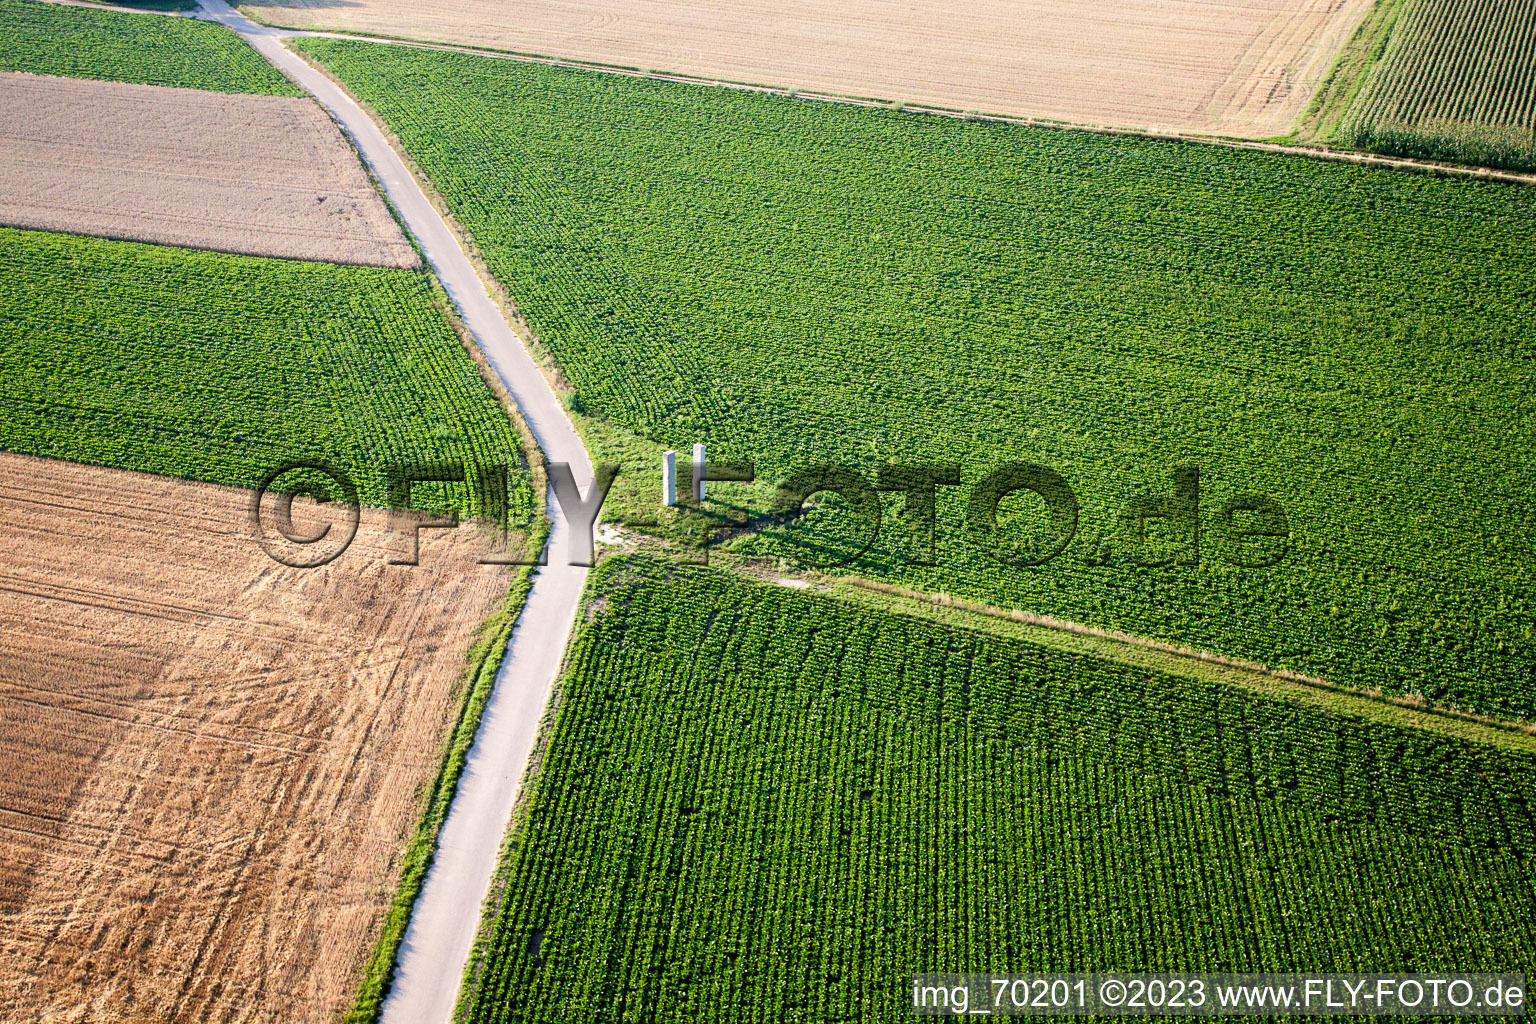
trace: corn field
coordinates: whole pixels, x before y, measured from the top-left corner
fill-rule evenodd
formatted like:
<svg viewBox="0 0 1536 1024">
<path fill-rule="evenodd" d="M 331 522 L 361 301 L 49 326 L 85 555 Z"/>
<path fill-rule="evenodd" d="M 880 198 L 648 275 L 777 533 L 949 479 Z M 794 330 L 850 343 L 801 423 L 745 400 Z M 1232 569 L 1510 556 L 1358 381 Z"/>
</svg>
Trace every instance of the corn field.
<svg viewBox="0 0 1536 1024">
<path fill-rule="evenodd" d="M 1526 0 L 1403 0 L 1394 22 L 1389 26 L 1381 57 L 1369 70 L 1342 128 L 1343 140 L 1364 149 L 1391 154 L 1517 169 L 1536 168 L 1536 5 Z"/>
</svg>

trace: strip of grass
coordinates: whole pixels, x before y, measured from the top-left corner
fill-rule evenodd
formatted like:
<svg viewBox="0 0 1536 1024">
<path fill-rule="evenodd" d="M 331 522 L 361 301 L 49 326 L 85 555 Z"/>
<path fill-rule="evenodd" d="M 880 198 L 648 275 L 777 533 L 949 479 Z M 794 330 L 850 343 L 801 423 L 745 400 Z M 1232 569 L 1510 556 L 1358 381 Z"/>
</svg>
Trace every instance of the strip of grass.
<svg viewBox="0 0 1536 1024">
<path fill-rule="evenodd" d="M 527 813 L 506 854 L 504 892 L 463 1019 L 473 1022 L 894 1022 L 911 1018 L 909 977 L 921 972 L 1140 971 L 1531 971 L 1536 965 L 1536 757 L 1263 697 L 1202 679 L 1163 674 L 645 558 L 607 561 L 591 578 L 587 609 Z"/>
<path fill-rule="evenodd" d="M 1328 74 L 1315 93 L 1298 125 L 1296 141 L 1305 142 L 1339 143 L 1338 127 L 1359 93 L 1367 74 L 1381 58 L 1391 30 L 1406 0 L 1376 0 L 1345 48 L 1340 52 Z"/>
<path fill-rule="evenodd" d="M 1031 622 L 1026 615 L 957 600 L 949 596 L 893 588 L 864 579 L 832 579 L 825 591 L 843 602 L 872 607 L 965 630 L 988 633 L 1071 654 L 1081 654 L 1130 668 L 1247 690 L 1260 696 L 1309 706 L 1325 714 L 1339 714 L 1388 726 L 1423 731 L 1445 738 L 1500 747 L 1516 753 L 1536 755 L 1536 724 L 1470 715 L 1409 700 L 1335 686 L 1324 681 L 1275 672 L 1201 652 L 1182 650 L 1135 637 L 1107 634 L 1069 624 Z"/>
<path fill-rule="evenodd" d="M 118 81 L 236 93 L 296 96 L 303 94 L 232 31 L 225 27 L 193 19 L 100 10 L 28 0 L 0 0 L 0 70 L 46 75 Z"/>
<path fill-rule="evenodd" d="M 491 508 L 479 494 L 474 465 L 510 465 L 511 517 L 519 525 L 536 520 L 536 503 L 517 432 L 444 316 L 428 273 L 248 257 L 48 233 L 0 229 L 0 450 L 248 487 L 286 462 L 323 460 L 352 478 L 365 504 L 389 505 L 388 466 L 453 460 L 465 464 L 466 484 L 417 486 L 413 503 L 480 514 Z"/>
<path fill-rule="evenodd" d="M 571 401 L 600 460 L 626 463 L 611 508 L 635 520 L 658 517 L 660 450 L 705 441 L 716 458 L 754 460 L 760 485 L 715 488 L 715 512 L 766 516 L 775 483 L 820 462 L 852 465 L 872 484 L 882 464 L 961 463 L 963 487 L 939 487 L 936 566 L 896 494 L 883 497 L 883 532 L 851 572 L 1148 637 L 1356 685 L 1505 716 L 1536 717 L 1536 431 L 1536 221 L 1525 190 L 1210 146 L 920 116 L 348 40 L 304 39 L 295 44 L 333 69 L 401 138 L 576 389 Z M 999 565 L 969 518 L 967 489 L 1003 462 L 1037 463 L 1061 473 L 1078 495 L 1076 531 L 1055 561 L 1031 569 Z M 734 543 L 748 553 L 803 561 L 858 552 L 865 524 L 828 499 L 818 512 Z M 1254 492 L 1269 494 L 1288 512 L 1289 543 L 1279 564 L 1262 568 L 1223 525 L 1222 507 Z M 1199 466 L 1199 544 L 1187 529 L 1141 545 L 1124 517 L 1134 500 L 1170 501 L 1174 468 Z M 1004 536 L 1044 538 L 1053 525 L 1022 492 L 1003 506 Z"/>
<path fill-rule="evenodd" d="M 469 479 L 464 486 L 418 485 L 413 505 L 472 514 L 486 511 L 475 477 L 475 465 L 509 465 L 512 524 L 532 529 L 535 548 L 542 543 L 542 527 L 518 431 L 443 314 L 443 298 L 428 273 L 257 258 L 0 228 L 0 449 L 249 487 L 284 462 L 321 460 L 351 476 L 366 504 L 387 504 L 386 467 L 396 463 L 462 461 Z M 431 860 L 435 841 L 530 581 L 524 571 L 469 653 L 460 709 L 417 829 L 401 857 L 399 886 L 369 958 L 349 1021 L 374 1021 L 392 976 L 397 949 Z"/>
</svg>

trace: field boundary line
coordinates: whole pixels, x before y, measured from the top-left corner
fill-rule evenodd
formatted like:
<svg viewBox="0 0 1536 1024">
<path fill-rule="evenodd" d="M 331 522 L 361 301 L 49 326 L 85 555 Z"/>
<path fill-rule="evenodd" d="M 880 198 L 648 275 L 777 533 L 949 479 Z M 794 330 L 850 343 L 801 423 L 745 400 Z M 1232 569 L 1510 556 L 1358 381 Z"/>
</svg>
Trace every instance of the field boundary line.
<svg viewBox="0 0 1536 1024">
<path fill-rule="evenodd" d="M 945 625 L 1079 653 L 1184 678 L 1202 678 L 1264 696 L 1472 742 L 1536 754 L 1536 721 L 1503 718 L 1436 704 L 1416 694 L 1395 694 L 1343 684 L 1324 678 L 1153 638 L 1019 609 L 1006 608 L 937 591 L 921 590 L 862 576 L 790 569 L 753 556 L 723 551 L 712 555 L 710 565 L 768 585 L 800 590 L 847 603 L 919 617 Z M 619 542 L 608 545 L 600 561 L 634 555 L 665 558 L 665 544 L 647 534 L 621 530 Z"/>
<path fill-rule="evenodd" d="M 1353 104 L 1372 68 L 1380 60 L 1387 36 L 1400 13 L 1404 0 L 1378 0 L 1341 49 L 1293 129 L 1293 137 L 1319 143 L 1332 137 Z"/>
<path fill-rule="evenodd" d="M 355 1003 L 342 1018 L 343 1024 L 371 1024 L 379 1018 L 385 998 L 393 982 L 397 954 L 415 904 L 434 859 L 438 835 L 465 766 L 466 757 L 507 647 L 508 641 L 531 586 L 531 573 L 524 567 L 510 589 L 501 608 L 482 625 L 460 680 L 463 692 L 454 727 L 445 739 L 439 760 L 439 770 L 429 790 L 417 828 L 400 857 L 401 870 L 398 886 L 381 924 L 378 939 L 363 964 L 363 977 Z"/>
<path fill-rule="evenodd" d="M 943 106 L 697 75 L 528 52 L 437 42 L 408 37 L 332 29 L 303 29 L 287 27 L 243 13 L 251 23 L 267 29 L 274 38 L 312 37 L 359 41 L 531 63 L 674 83 L 738 90 L 792 98 L 1036 128 L 1074 130 L 1095 134 L 1220 146 L 1447 177 L 1536 186 L 1536 174 L 1336 148 L 1317 139 L 1307 142 L 1288 142 L 1182 132 L 1167 132 L 955 108 Z M 1309 122 L 1315 120 L 1346 59 L 1360 56 L 1351 51 L 1359 33 L 1368 29 L 1377 13 L 1373 8 L 1321 78 L 1308 105 L 1299 116 L 1291 134 L 1309 134 Z M 146 13 L 179 17 L 197 17 L 193 12 L 146 10 L 93 3 L 88 0 L 36 0 L 40 2 L 126 13 Z M 1353 76 L 1351 94 L 1357 90 L 1366 67 Z"/>
<path fill-rule="evenodd" d="M 353 103 L 367 115 L 413 177 L 417 187 L 455 237 L 460 249 L 480 278 L 482 284 L 501 312 L 508 325 L 533 358 L 552 390 L 558 395 L 574 390 L 553 356 L 518 310 L 516 302 L 506 287 L 492 272 L 472 234 L 458 219 L 419 164 L 389 126 L 367 102 L 353 95 Z M 288 47 L 288 51 L 345 92 L 347 87 L 329 68 L 304 51 Z M 492 385 L 493 389 L 515 403 L 515 399 L 502 383 Z M 452 319 L 455 325 L 474 337 L 455 312 Z M 530 433 L 531 452 L 544 453 Z M 281 38 L 295 38 L 312 34 L 294 33 Z M 485 359 L 483 353 L 475 356 L 478 363 Z M 333 36 L 315 34 L 321 39 Z"/>
<path fill-rule="evenodd" d="M 1006 631 L 1026 642 L 1043 642 L 1042 633 L 1080 639 L 1083 652 L 1180 676 L 1205 675 L 1216 681 L 1273 697 L 1322 706 L 1345 714 L 1527 753 L 1536 753 L 1536 723 L 1488 716 L 1435 704 L 1413 695 L 1396 695 L 1356 688 L 1312 676 L 1150 638 L 1015 609 L 1007 609 L 936 592 L 920 591 L 861 577 L 834 577 L 819 581 L 823 593 L 856 604 L 887 607 L 986 632 L 998 633 L 996 624 L 1007 623 L 1029 631 L 1028 635 Z M 768 578 L 781 586 L 797 586 L 805 581 Z"/>
</svg>

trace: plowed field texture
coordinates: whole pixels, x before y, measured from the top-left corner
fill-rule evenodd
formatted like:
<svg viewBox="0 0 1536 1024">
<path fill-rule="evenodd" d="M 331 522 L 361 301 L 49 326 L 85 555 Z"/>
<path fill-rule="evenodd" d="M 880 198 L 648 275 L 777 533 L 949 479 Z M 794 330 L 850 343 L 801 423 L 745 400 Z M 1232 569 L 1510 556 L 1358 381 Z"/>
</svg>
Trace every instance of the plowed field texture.
<svg viewBox="0 0 1536 1024">
<path fill-rule="evenodd" d="M 87 1021 L 120 1024 L 201 1024 L 209 1021 L 326 1024 L 349 1006 L 399 880 L 402 852 L 415 830 L 464 699 L 465 656 L 481 622 L 507 600 L 510 571 L 476 564 L 483 551 L 468 530 L 434 541 L 433 557 L 418 566 L 387 565 L 393 539 L 384 513 L 365 510 L 353 547 L 325 568 L 299 571 L 274 563 L 250 540 L 247 491 L 13 455 L 0 456 L 0 524 L 7 550 L 0 576 L 0 1017 L 7 1021 Z"/>
<path fill-rule="evenodd" d="M 658 519 L 660 450 L 706 441 L 715 459 L 755 461 L 758 485 L 717 485 L 715 511 L 760 516 L 758 532 L 730 542 L 746 552 L 808 565 L 856 555 L 871 533 L 867 520 L 828 497 L 814 513 L 775 522 L 774 484 L 824 462 L 848 465 L 873 489 L 882 465 L 956 463 L 960 485 L 938 487 L 935 551 L 903 495 L 883 494 L 880 535 L 842 571 L 1173 642 L 1362 686 L 1503 715 L 1536 714 L 1536 231 L 1536 214 L 1525 189 L 1185 143 L 955 120 L 343 40 L 307 39 L 296 43 L 338 73 L 395 131 L 468 232 L 534 332 L 561 365 L 599 460 L 625 461 L 615 513 Z M 970 516 L 971 488 L 1010 461 L 1055 471 L 1077 496 L 1072 530 L 1026 492 L 1004 500 L 997 532 Z M 1286 534 L 1269 549 L 1234 532 L 1238 522 Z M 1285 516 L 1239 514 L 1254 494 L 1268 495 Z M 1005 565 L 1043 555 L 1064 536 L 1061 553 L 1041 566 Z M 1133 509 L 1164 512 L 1139 537 Z"/>
<path fill-rule="evenodd" d="M 526 818 L 509 851 L 485 959 L 473 982 L 466 1020 L 491 1022 L 894 1022 L 912 1019 L 910 976 L 927 971 L 1435 971 L 1447 964 L 1530 973 L 1536 966 L 1536 754 L 1452 740 L 869 609 L 674 563 L 612 560 L 598 571 Z"/>
<path fill-rule="evenodd" d="M 400 267 L 414 267 L 420 262 L 346 139 L 316 102 L 296 97 L 221 94 L 208 91 L 0 72 L 0 224 L 259 255 Z"/>
</svg>

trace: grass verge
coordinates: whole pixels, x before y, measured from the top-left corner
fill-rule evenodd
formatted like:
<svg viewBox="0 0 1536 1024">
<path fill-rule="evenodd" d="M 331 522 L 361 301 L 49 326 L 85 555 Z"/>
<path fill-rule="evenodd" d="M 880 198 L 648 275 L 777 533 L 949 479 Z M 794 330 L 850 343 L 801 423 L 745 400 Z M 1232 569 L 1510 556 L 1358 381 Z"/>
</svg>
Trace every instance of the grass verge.
<svg viewBox="0 0 1536 1024">
<path fill-rule="evenodd" d="M 1377 0 L 1374 5 L 1319 86 L 1293 133 L 1293 140 L 1304 143 L 1336 143 L 1339 124 L 1357 97 L 1371 68 L 1379 61 L 1388 42 L 1392 27 L 1400 15 L 1405 0 Z"/>
</svg>

